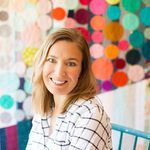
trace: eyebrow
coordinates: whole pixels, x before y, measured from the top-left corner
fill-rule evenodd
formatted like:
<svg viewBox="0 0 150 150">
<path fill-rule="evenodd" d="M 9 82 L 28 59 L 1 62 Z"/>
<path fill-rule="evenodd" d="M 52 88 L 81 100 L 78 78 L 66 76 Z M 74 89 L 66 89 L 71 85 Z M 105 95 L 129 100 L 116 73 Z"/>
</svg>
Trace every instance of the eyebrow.
<svg viewBox="0 0 150 150">
<path fill-rule="evenodd" d="M 50 58 L 56 58 L 57 60 L 57 57 L 53 55 L 50 55 L 46 57 L 48 58 L 52 57 Z M 74 58 L 69 58 L 66 60 L 71 60 L 78 61 L 78 59 Z"/>
</svg>

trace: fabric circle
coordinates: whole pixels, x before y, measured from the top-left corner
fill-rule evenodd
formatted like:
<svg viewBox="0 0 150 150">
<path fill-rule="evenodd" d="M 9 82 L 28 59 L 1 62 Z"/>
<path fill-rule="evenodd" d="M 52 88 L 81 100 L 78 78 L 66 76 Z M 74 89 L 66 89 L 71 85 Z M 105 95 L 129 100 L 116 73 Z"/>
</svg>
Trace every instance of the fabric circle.
<svg viewBox="0 0 150 150">
<path fill-rule="evenodd" d="M 98 44 L 93 44 L 90 48 L 90 53 L 92 57 L 96 59 L 103 56 L 104 51 L 104 47 L 102 45 Z"/>
<path fill-rule="evenodd" d="M 5 21 L 8 20 L 9 15 L 8 14 L 6 11 L 0 11 L 0 19 L 1 21 Z"/>
<path fill-rule="evenodd" d="M 35 47 L 39 47 L 39 46 L 41 43 L 41 31 L 38 25 L 36 24 L 38 23 L 31 23 L 31 24 L 29 23 L 28 25 L 24 27 L 23 31 L 21 31 L 21 40 L 27 45 L 31 45 Z"/>
<path fill-rule="evenodd" d="M 32 67 L 28 67 L 26 71 L 26 72 L 25 76 L 29 79 L 31 80 L 32 76 Z"/>
<path fill-rule="evenodd" d="M 92 28 L 96 31 L 103 30 L 106 24 L 106 19 L 102 16 L 93 16 L 90 21 L 90 24 Z"/>
<path fill-rule="evenodd" d="M 78 23 L 81 24 L 87 24 L 89 20 L 89 11 L 88 10 L 81 8 L 83 9 L 78 9 L 75 14 L 75 18 Z"/>
<path fill-rule="evenodd" d="M 23 109 L 27 118 L 32 116 L 33 114 L 32 115 L 31 105 L 32 99 L 31 101 L 31 96 L 27 97 L 23 103 Z"/>
<path fill-rule="evenodd" d="M 102 42 L 104 38 L 102 32 L 96 31 L 92 33 L 91 38 L 92 39 L 94 43 L 101 43 Z"/>
<path fill-rule="evenodd" d="M 63 20 L 64 19 L 66 15 L 66 11 L 63 9 L 65 8 L 59 7 L 52 9 L 51 13 L 51 17 L 54 19 L 59 20 Z"/>
<path fill-rule="evenodd" d="M 134 14 L 131 13 L 124 15 L 122 22 L 123 27 L 128 30 L 134 30 L 138 28 L 139 24 L 139 18 Z"/>
<path fill-rule="evenodd" d="M 140 20 L 144 26 L 150 26 L 150 7 L 145 7 L 141 9 L 140 12 L 139 17 L 140 15 Z"/>
<path fill-rule="evenodd" d="M 23 110 L 19 109 L 17 109 L 15 113 L 15 120 L 16 118 L 17 122 L 22 121 L 25 119 L 25 115 Z"/>
<path fill-rule="evenodd" d="M 0 0 L 0 7 L 5 8 L 9 6 L 9 0 Z"/>
<path fill-rule="evenodd" d="M 4 37 L 5 38 L 10 36 L 12 32 L 11 27 L 7 24 L 3 24 L 1 25 L 0 26 L 0 36 Z"/>
<path fill-rule="evenodd" d="M 150 27 L 146 28 L 145 27 L 144 34 L 144 35 L 146 39 L 150 39 Z"/>
<path fill-rule="evenodd" d="M 129 44 L 130 43 L 126 40 L 122 40 L 118 42 L 118 46 L 120 50 L 124 51 L 128 50 Z"/>
<path fill-rule="evenodd" d="M 127 63 L 133 65 L 139 63 L 140 59 L 141 59 L 141 55 L 139 51 L 133 49 L 129 51 L 128 51 L 126 55 L 126 59 Z"/>
<path fill-rule="evenodd" d="M 109 6 L 107 10 L 107 17 L 111 20 L 119 20 L 121 13 L 120 8 L 117 6 Z"/>
<path fill-rule="evenodd" d="M 104 91 L 108 91 L 112 90 L 113 86 L 111 82 L 108 80 L 104 81 L 102 83 L 102 88 Z"/>
<path fill-rule="evenodd" d="M 148 4 L 149 6 L 150 2 L 149 0 L 142 0 L 142 1 L 146 6 Z"/>
<path fill-rule="evenodd" d="M 119 58 L 115 60 L 115 65 L 117 69 L 123 69 L 125 66 L 125 60 L 121 58 Z"/>
<path fill-rule="evenodd" d="M 25 48 L 22 54 L 23 60 L 24 61 L 26 65 L 31 66 L 32 64 L 32 63 L 34 56 L 38 49 L 36 48 L 32 48 L 28 47 L 30 48 Z"/>
<path fill-rule="evenodd" d="M 82 5 L 88 5 L 91 0 L 79 0 Z"/>
<path fill-rule="evenodd" d="M 80 32 L 81 30 L 81 32 L 85 38 L 88 43 L 90 42 L 91 38 L 90 33 L 86 28 L 82 27 L 77 27 L 76 30 L 77 28 Z"/>
<path fill-rule="evenodd" d="M 129 40 L 130 44 L 135 48 L 141 47 L 144 41 L 144 37 L 143 33 L 137 30 L 135 31 L 133 31 L 131 35 L 130 33 Z M 138 41 L 138 42 L 137 43 L 137 41 Z"/>
<path fill-rule="evenodd" d="M 42 14 L 46 14 L 50 12 L 52 8 L 51 2 L 50 1 L 42 0 L 38 0 L 37 7 L 38 12 Z"/>
<path fill-rule="evenodd" d="M 143 67 L 139 65 L 132 65 L 134 66 L 130 66 L 128 72 L 128 76 L 131 81 L 135 82 L 139 81 L 143 79 L 145 75 Z"/>
<path fill-rule="evenodd" d="M 119 0 L 106 0 L 107 3 L 111 5 L 117 4 L 121 1 Z"/>
<path fill-rule="evenodd" d="M 27 94 L 31 94 L 32 92 L 32 86 L 31 81 L 30 81 L 26 79 L 25 78 L 24 89 Z"/>
<path fill-rule="evenodd" d="M 26 69 L 26 64 L 25 66 L 24 62 L 20 61 L 15 63 L 15 68 L 14 66 L 16 74 L 20 77 L 24 76 Z"/>
<path fill-rule="evenodd" d="M 4 73 L 1 73 L 0 76 L 0 89 L 6 90 L 8 92 L 9 91 L 13 91 L 19 88 L 20 82 L 18 76 L 16 74 L 8 72 Z"/>
<path fill-rule="evenodd" d="M 52 19 L 47 15 L 42 15 L 38 17 L 37 22 L 37 23 L 41 29 L 45 31 L 51 28 L 52 26 Z"/>
<path fill-rule="evenodd" d="M 64 23 L 65 25 L 65 27 L 70 28 L 75 28 L 76 27 L 76 23 L 75 19 L 74 19 L 70 17 L 66 18 Z"/>
<path fill-rule="evenodd" d="M 126 85 L 128 81 L 128 77 L 126 73 L 122 71 L 118 71 L 114 73 L 112 77 L 112 83 L 117 87 L 121 87 Z"/>
<path fill-rule="evenodd" d="M 146 43 L 145 41 L 142 47 L 142 53 L 144 57 L 146 60 L 150 60 L 150 41 L 146 41 Z"/>
<path fill-rule="evenodd" d="M 77 0 L 66 0 L 66 2 L 65 3 L 68 10 L 73 10 L 77 9 L 79 5 L 79 1 Z"/>
<path fill-rule="evenodd" d="M 7 112 L 4 112 L 0 113 L 0 122 L 4 123 L 2 124 L 7 124 L 7 126 L 10 122 L 11 124 L 12 118 L 11 113 Z"/>
<path fill-rule="evenodd" d="M 25 91 L 24 91 L 20 89 L 17 90 L 13 92 L 14 94 L 12 96 L 15 101 L 20 103 L 24 101 L 26 97 L 26 95 Z"/>
<path fill-rule="evenodd" d="M 92 0 L 89 5 L 89 8 L 92 13 L 96 15 L 100 15 L 105 13 L 107 8 L 107 4 L 105 0 Z"/>
<path fill-rule="evenodd" d="M 124 31 L 123 27 L 122 26 L 119 22 L 111 22 L 109 23 L 108 23 L 104 29 L 104 34 L 107 39 L 113 41 L 114 42 L 118 41 L 122 38 Z"/>
<path fill-rule="evenodd" d="M 129 12 L 137 12 L 139 9 L 141 5 L 141 0 L 123 0 L 121 1 L 122 3 L 123 8 Z"/>
<path fill-rule="evenodd" d="M 108 80 L 110 79 L 114 69 L 113 66 L 112 62 L 109 60 L 105 58 L 101 58 L 94 60 L 92 64 L 92 70 L 94 74 L 94 76 L 97 78 L 95 79 L 104 80 Z"/>
<path fill-rule="evenodd" d="M 11 109 L 13 107 L 14 103 L 14 102 L 13 98 L 9 95 L 2 95 L 0 98 L 0 106 L 5 109 Z"/>
<path fill-rule="evenodd" d="M 104 52 L 106 57 L 110 59 L 116 59 L 117 58 L 119 54 L 119 50 L 117 46 L 115 45 L 111 44 L 106 47 Z"/>
</svg>

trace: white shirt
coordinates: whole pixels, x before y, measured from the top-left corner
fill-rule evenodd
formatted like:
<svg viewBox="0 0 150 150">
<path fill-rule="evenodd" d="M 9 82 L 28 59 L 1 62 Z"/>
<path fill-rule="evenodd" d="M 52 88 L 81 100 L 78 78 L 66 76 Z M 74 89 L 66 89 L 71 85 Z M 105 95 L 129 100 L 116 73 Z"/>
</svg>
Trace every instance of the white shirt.
<svg viewBox="0 0 150 150">
<path fill-rule="evenodd" d="M 38 116 L 40 115 L 35 115 L 32 122 L 32 128 L 30 132 L 28 143 L 26 149 L 27 150 L 110 150 L 112 149 L 111 130 L 111 126 L 109 117 L 107 115 L 104 110 L 102 106 L 97 100 L 96 98 L 92 98 L 94 99 L 87 100 L 81 99 L 72 104 L 71 104 L 67 110 L 67 112 L 59 116 L 56 121 L 56 125 L 55 130 L 51 134 L 49 133 L 51 126 L 50 122 L 51 116 L 45 117 L 45 118 Z"/>
</svg>

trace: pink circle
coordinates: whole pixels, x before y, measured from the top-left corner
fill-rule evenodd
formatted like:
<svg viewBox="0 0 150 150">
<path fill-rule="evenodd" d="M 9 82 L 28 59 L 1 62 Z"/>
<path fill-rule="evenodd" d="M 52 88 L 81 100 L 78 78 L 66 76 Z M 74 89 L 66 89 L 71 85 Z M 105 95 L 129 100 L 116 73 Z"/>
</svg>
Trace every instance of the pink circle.
<svg viewBox="0 0 150 150">
<path fill-rule="evenodd" d="M 80 0 L 80 3 L 83 5 L 88 5 L 91 0 Z"/>
<path fill-rule="evenodd" d="M 96 31 L 92 33 L 94 34 L 91 35 L 91 40 L 92 38 L 93 42 L 98 43 L 102 42 L 104 37 L 103 36 L 102 32 Z"/>
<path fill-rule="evenodd" d="M 89 5 L 89 8 L 92 13 L 96 15 L 104 14 L 105 13 L 107 8 L 107 4 L 105 0 L 92 0 Z"/>
<path fill-rule="evenodd" d="M 124 51 L 128 50 L 129 44 L 130 43 L 126 40 L 121 40 L 120 42 L 119 40 L 118 46 L 120 50 Z"/>
<path fill-rule="evenodd" d="M 75 28 L 76 26 L 76 21 L 72 18 L 68 17 L 67 19 L 66 17 L 65 23 L 65 27 L 70 28 Z"/>
<path fill-rule="evenodd" d="M 93 44 L 90 48 L 90 53 L 92 57 L 96 59 L 103 56 L 104 52 L 104 47 L 102 45 L 98 44 Z"/>
<path fill-rule="evenodd" d="M 142 66 L 138 65 L 132 65 L 134 66 L 130 66 L 128 71 L 128 75 L 129 79 L 135 82 L 138 81 L 142 80 L 144 77 L 144 70 Z"/>
</svg>

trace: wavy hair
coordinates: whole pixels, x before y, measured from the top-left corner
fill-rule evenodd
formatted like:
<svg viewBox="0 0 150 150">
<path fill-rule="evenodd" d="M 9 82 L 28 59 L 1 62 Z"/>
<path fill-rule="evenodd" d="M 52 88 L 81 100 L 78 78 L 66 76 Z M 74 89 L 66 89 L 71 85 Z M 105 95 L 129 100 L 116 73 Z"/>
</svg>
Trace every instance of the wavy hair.
<svg viewBox="0 0 150 150">
<path fill-rule="evenodd" d="M 46 60 L 48 53 L 50 49 L 56 42 L 64 40 L 67 41 L 71 42 L 76 43 L 82 54 L 82 67 L 78 82 L 74 89 L 68 94 L 67 99 L 64 105 L 62 112 L 63 113 L 66 111 L 70 104 L 74 103 L 74 102 L 80 98 L 88 99 L 95 96 L 96 92 L 96 80 L 92 72 L 91 67 L 91 63 L 90 56 L 89 47 L 84 37 L 80 31 L 76 29 L 70 28 L 62 28 L 49 35 L 48 36 L 41 46 L 41 47 L 37 52 L 34 59 L 33 66 L 32 87 L 33 87 L 32 92 L 32 100 L 33 108 L 34 112 L 35 112 L 43 116 L 43 115 L 47 115 L 55 105 L 52 93 L 49 92 L 44 84 L 42 75 L 43 67 L 44 64 Z"/>
</svg>

